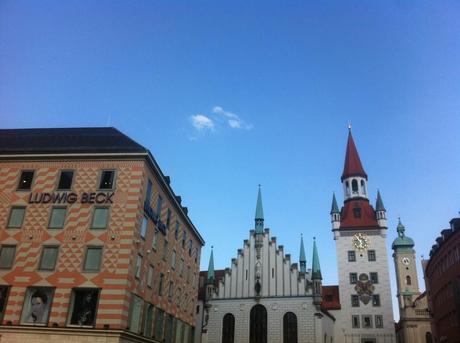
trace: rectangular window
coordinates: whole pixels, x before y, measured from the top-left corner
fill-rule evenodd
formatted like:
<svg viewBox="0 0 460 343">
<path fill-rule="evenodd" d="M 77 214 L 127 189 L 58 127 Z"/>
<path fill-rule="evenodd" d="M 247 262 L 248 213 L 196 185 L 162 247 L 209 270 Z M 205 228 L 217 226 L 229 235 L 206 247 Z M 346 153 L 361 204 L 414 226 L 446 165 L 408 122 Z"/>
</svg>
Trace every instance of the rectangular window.
<svg viewBox="0 0 460 343">
<path fill-rule="evenodd" d="M 372 316 L 368 315 L 363 315 L 362 318 L 362 327 L 365 328 L 372 328 Z"/>
<path fill-rule="evenodd" d="M 148 223 L 148 219 L 144 216 L 143 215 L 142 221 L 140 233 L 141 238 L 145 239 L 147 230 Z"/>
<path fill-rule="evenodd" d="M 185 230 L 185 228 L 184 228 L 182 240 L 182 248 L 185 248 L 185 245 L 187 234 Z"/>
<path fill-rule="evenodd" d="M 58 246 L 44 246 L 43 248 L 39 266 L 40 271 L 41 270 L 54 270 L 56 265 L 58 254 Z"/>
<path fill-rule="evenodd" d="M 356 256 L 355 251 L 348 251 L 348 261 L 351 262 L 355 262 L 356 260 Z"/>
<path fill-rule="evenodd" d="M 380 305 L 380 296 L 377 294 L 373 294 L 372 297 L 372 305 L 375 307 L 379 307 Z"/>
<path fill-rule="evenodd" d="M 102 170 L 101 173 L 100 181 L 99 185 L 99 189 L 108 189 L 110 190 L 114 188 L 114 183 L 115 171 L 113 170 Z"/>
<path fill-rule="evenodd" d="M 383 316 L 381 315 L 376 315 L 375 318 L 375 327 L 378 328 L 383 328 Z"/>
<path fill-rule="evenodd" d="M 175 237 L 176 241 L 178 239 L 179 231 L 179 223 L 180 222 L 176 221 L 175 230 Z"/>
<path fill-rule="evenodd" d="M 25 215 L 26 208 L 24 207 L 12 207 L 11 209 L 7 227 L 10 228 L 20 228 L 22 227 Z"/>
<path fill-rule="evenodd" d="M 1 245 L 0 250 L 0 269 L 9 269 L 12 267 L 14 260 L 15 255 L 16 247 L 15 245 Z"/>
<path fill-rule="evenodd" d="M 190 282 L 191 270 L 190 266 L 187 267 L 187 271 L 186 282 L 188 283 Z"/>
<path fill-rule="evenodd" d="M 167 229 L 169 229 L 171 218 L 171 211 L 168 207 L 167 213 L 166 226 Z"/>
<path fill-rule="evenodd" d="M 354 328 L 358 328 L 360 327 L 359 316 L 357 315 L 352 315 L 352 327 Z"/>
<path fill-rule="evenodd" d="M 100 290 L 96 288 L 72 288 L 68 324 L 72 325 L 88 327 L 94 327 L 96 319 L 96 315 L 98 304 Z"/>
<path fill-rule="evenodd" d="M 167 260 L 168 252 L 168 246 L 169 244 L 167 240 L 165 238 L 163 248 L 163 253 L 162 257 L 165 261 Z"/>
<path fill-rule="evenodd" d="M 108 221 L 109 212 L 109 208 L 105 207 L 95 207 L 94 210 L 91 226 L 92 229 L 104 229 L 107 227 Z"/>
<path fill-rule="evenodd" d="M 161 195 L 158 195 L 157 201 L 157 205 L 156 212 L 158 218 L 161 219 L 162 202 L 162 198 Z"/>
<path fill-rule="evenodd" d="M 171 280 L 169 284 L 168 296 L 168 300 L 171 301 L 173 296 L 174 286 L 173 282 Z"/>
<path fill-rule="evenodd" d="M 368 250 L 368 261 L 376 261 L 376 255 L 375 250 Z"/>
<path fill-rule="evenodd" d="M 28 287 L 26 291 L 21 318 L 21 324 L 38 325 L 47 325 L 49 316 L 51 310 L 51 306 L 54 294 L 54 288 L 50 287 Z"/>
<path fill-rule="evenodd" d="M 150 205 L 151 196 L 152 192 L 152 187 L 153 189 L 152 183 L 149 179 L 148 181 L 147 188 L 146 190 L 145 203 L 149 205 Z"/>
<path fill-rule="evenodd" d="M 370 272 L 370 281 L 374 284 L 378 284 L 378 273 L 376 272 Z"/>
<path fill-rule="evenodd" d="M 151 265 L 149 265 L 147 277 L 147 286 L 150 288 L 152 288 L 153 283 L 154 267 Z"/>
<path fill-rule="evenodd" d="M 190 257 L 191 256 L 193 248 L 193 244 L 191 238 L 189 241 L 188 253 Z"/>
<path fill-rule="evenodd" d="M 159 231 L 156 229 L 155 229 L 153 237 L 152 245 L 152 249 L 156 251 L 157 250 L 158 234 Z"/>
<path fill-rule="evenodd" d="M 350 284 L 356 284 L 357 282 L 357 273 L 350 273 L 349 276 L 350 280 Z"/>
<path fill-rule="evenodd" d="M 351 303 L 352 307 L 359 307 L 359 299 L 358 295 L 351 295 Z"/>
<path fill-rule="evenodd" d="M 156 310 L 155 317 L 155 339 L 159 341 L 162 341 L 163 336 L 164 318 L 164 312 L 161 310 L 157 308 Z"/>
<path fill-rule="evenodd" d="M 143 256 L 139 254 L 138 253 L 136 262 L 135 277 L 138 278 L 139 278 L 141 273 L 142 263 Z"/>
<path fill-rule="evenodd" d="M 176 303 L 179 307 L 180 306 L 180 302 L 182 294 L 181 294 L 182 292 L 180 287 L 179 287 L 176 294 Z"/>
<path fill-rule="evenodd" d="M 102 257 L 102 247 L 98 246 L 88 246 L 86 250 L 86 254 L 84 264 L 84 271 L 94 272 L 100 270 L 101 261 Z"/>
<path fill-rule="evenodd" d="M 147 303 L 146 306 L 145 310 L 144 323 L 144 328 L 143 332 L 144 336 L 151 338 L 153 334 L 153 316 L 154 306 L 151 304 Z"/>
<path fill-rule="evenodd" d="M 162 294 L 163 290 L 164 274 L 162 273 L 160 273 L 159 281 L 158 294 L 160 297 Z"/>
<path fill-rule="evenodd" d="M 179 273 L 182 278 L 183 275 L 184 264 L 184 260 L 182 257 L 180 260 L 179 271 Z"/>
<path fill-rule="evenodd" d="M 51 209 L 51 213 L 48 227 L 51 229 L 61 229 L 64 227 L 66 212 L 66 207 L 54 207 Z"/>
<path fill-rule="evenodd" d="M 73 177 L 74 175 L 74 171 L 70 170 L 62 170 L 60 173 L 59 181 L 58 183 L 57 190 L 70 190 L 72 186 Z"/>
<path fill-rule="evenodd" d="M 34 171 L 32 170 L 22 170 L 21 173 L 17 189 L 20 190 L 30 190 L 31 188 L 34 176 Z"/>
<path fill-rule="evenodd" d="M 176 252 L 174 249 L 171 255 L 171 268 L 174 269 L 175 269 L 176 259 Z"/>
<path fill-rule="evenodd" d="M 5 313 L 7 302 L 8 304 L 8 299 L 10 287 L 8 286 L 0 286 L 0 300 L 1 298 L 0 305 L 0 322 L 3 322 L 3 318 Z"/>
<path fill-rule="evenodd" d="M 139 297 L 135 295 L 133 295 L 130 312 L 129 326 L 129 330 L 132 332 L 136 333 L 140 333 L 141 329 L 141 325 L 142 321 L 141 322 L 143 306 L 144 302 L 143 302 L 142 298 Z"/>
</svg>

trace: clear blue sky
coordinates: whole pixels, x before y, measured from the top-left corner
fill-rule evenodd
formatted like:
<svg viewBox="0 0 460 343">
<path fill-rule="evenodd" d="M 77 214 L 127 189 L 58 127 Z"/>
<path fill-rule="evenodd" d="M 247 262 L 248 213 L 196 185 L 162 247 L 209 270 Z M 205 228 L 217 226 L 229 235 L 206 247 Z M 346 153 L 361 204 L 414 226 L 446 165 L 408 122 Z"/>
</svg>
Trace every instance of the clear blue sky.
<svg viewBox="0 0 460 343">
<path fill-rule="evenodd" d="M 115 126 L 150 149 L 166 174 L 171 175 L 173 188 L 182 196 L 192 219 L 208 243 L 202 252 L 202 267 L 206 267 L 211 245 L 215 246 L 215 268 L 226 268 L 252 229 L 258 183 L 262 184 L 266 225 L 294 258 L 298 258 L 300 232 L 304 234 L 308 258 L 311 263 L 311 237 L 317 237 L 325 284 L 337 283 L 336 259 L 329 218 L 332 191 L 336 191 L 340 204 L 343 198 L 340 180 L 343 164 L 348 122 L 352 123 L 355 140 L 369 178 L 369 188 L 374 203 L 377 187 L 381 190 L 389 218 L 389 247 L 396 234 L 397 217 L 401 216 L 409 235 L 415 239 L 418 256 L 427 255 L 438 233 L 460 209 L 460 152 L 458 140 L 460 125 L 460 2 L 396 1 L 306 3 L 302 1 L 274 2 L 174 1 L 37 1 L 1 0 L 0 5 L 0 127 L 5 128 L 36 127 Z"/>
</svg>

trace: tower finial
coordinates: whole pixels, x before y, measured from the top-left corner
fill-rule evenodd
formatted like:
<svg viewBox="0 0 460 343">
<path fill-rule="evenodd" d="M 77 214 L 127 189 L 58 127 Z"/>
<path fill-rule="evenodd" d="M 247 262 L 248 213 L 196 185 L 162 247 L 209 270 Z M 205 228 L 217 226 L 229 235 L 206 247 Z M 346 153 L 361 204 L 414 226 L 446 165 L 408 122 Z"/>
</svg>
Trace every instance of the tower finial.
<svg viewBox="0 0 460 343">
<path fill-rule="evenodd" d="M 304 245 L 303 239 L 303 235 L 301 234 L 300 254 L 299 259 L 300 268 L 300 272 L 305 273 L 306 271 L 306 259 Z"/>
<path fill-rule="evenodd" d="M 211 246 L 211 251 L 208 268 L 207 278 L 207 282 L 210 284 L 214 284 L 215 278 L 214 264 L 213 251 L 213 246 Z"/>
<path fill-rule="evenodd" d="M 348 128 L 349 132 L 351 132 L 352 126 L 350 122 L 348 124 Z"/>
<path fill-rule="evenodd" d="M 319 258 L 316 245 L 316 237 L 313 237 L 313 249 L 312 268 L 312 280 L 322 280 L 322 276 L 320 267 Z"/>
</svg>

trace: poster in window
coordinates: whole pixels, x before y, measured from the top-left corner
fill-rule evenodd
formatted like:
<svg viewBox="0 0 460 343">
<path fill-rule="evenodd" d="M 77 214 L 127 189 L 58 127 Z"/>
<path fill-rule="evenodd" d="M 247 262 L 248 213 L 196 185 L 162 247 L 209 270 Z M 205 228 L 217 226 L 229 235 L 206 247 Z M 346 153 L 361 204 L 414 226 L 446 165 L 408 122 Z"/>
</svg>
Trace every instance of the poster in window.
<svg viewBox="0 0 460 343">
<path fill-rule="evenodd" d="M 9 286 L 0 286 L 0 323 L 2 323 L 3 319 L 3 318 L 7 304 L 7 302 L 9 291 Z"/>
<path fill-rule="evenodd" d="M 28 287 L 26 293 L 24 301 L 23 311 L 21 319 L 21 323 L 26 324 L 41 325 L 45 325 L 47 324 L 54 292 L 54 288 L 48 287 Z"/>
<path fill-rule="evenodd" d="M 94 326 L 96 315 L 98 301 L 99 295 L 99 289 L 74 289 L 73 292 L 71 317 L 70 322 L 71 325 L 88 326 Z"/>
</svg>

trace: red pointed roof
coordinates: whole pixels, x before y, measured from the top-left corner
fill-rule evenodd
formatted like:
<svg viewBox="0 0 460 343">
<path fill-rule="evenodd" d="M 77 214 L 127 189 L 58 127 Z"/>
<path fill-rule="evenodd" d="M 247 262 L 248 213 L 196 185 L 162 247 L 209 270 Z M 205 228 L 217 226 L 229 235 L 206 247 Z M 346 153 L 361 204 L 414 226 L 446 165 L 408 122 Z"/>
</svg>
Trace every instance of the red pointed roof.
<svg viewBox="0 0 460 343">
<path fill-rule="evenodd" d="M 379 227 L 376 218 L 375 212 L 367 199 L 352 199 L 345 202 L 343 209 L 342 207 L 341 216 L 340 229 L 371 229 Z"/>
<path fill-rule="evenodd" d="M 367 179 L 367 175 L 364 170 L 362 165 L 350 130 L 349 132 L 345 158 L 344 169 L 341 178 L 342 182 L 346 178 L 352 176 L 359 176 L 363 177 Z"/>
</svg>

